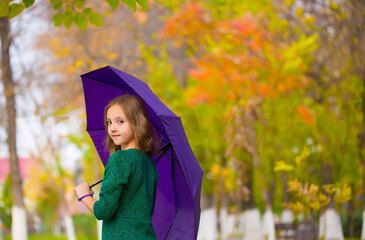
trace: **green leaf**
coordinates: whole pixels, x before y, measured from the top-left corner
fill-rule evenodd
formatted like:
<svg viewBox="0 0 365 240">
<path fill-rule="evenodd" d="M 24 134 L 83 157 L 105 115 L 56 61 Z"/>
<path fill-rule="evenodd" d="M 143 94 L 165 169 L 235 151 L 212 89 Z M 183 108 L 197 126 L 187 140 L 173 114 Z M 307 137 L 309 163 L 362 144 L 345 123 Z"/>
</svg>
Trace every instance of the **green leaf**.
<svg viewBox="0 0 365 240">
<path fill-rule="evenodd" d="M 0 1 L 0 17 L 4 17 L 8 15 L 9 13 L 9 5 L 7 1 Z"/>
<path fill-rule="evenodd" d="M 25 8 L 27 8 L 33 5 L 35 1 L 36 0 L 22 0 L 23 4 L 24 4 Z"/>
<path fill-rule="evenodd" d="M 110 6 L 114 11 L 118 6 L 119 4 L 119 0 L 106 0 L 106 1 Z"/>
<path fill-rule="evenodd" d="M 149 10 L 148 0 L 136 0 L 139 5 L 140 5 L 143 10 Z"/>
<path fill-rule="evenodd" d="M 65 8 L 65 14 L 70 13 L 72 14 L 73 10 L 72 6 L 70 5 L 72 4 L 67 4 Z"/>
<path fill-rule="evenodd" d="M 86 0 L 74 0 L 72 4 L 77 8 L 80 9 L 83 7 Z"/>
<path fill-rule="evenodd" d="M 58 1 L 60 0 L 50 0 L 50 4 L 54 4 Z"/>
<path fill-rule="evenodd" d="M 54 4 L 53 8 L 54 10 L 58 10 L 62 8 L 63 2 L 64 1 L 58 1 L 58 2 Z"/>
<path fill-rule="evenodd" d="M 90 15 L 89 19 L 90 23 L 96 26 L 100 26 L 99 27 L 103 26 L 103 21 L 101 16 L 98 12 L 94 12 Z"/>
<path fill-rule="evenodd" d="M 126 4 L 131 10 L 135 12 L 137 9 L 136 0 L 122 0 L 122 2 Z"/>
<path fill-rule="evenodd" d="M 24 9 L 24 5 L 22 4 L 18 4 L 14 3 L 16 4 L 11 4 L 9 8 L 9 19 L 13 18 L 21 13 Z"/>
<path fill-rule="evenodd" d="M 56 27 L 60 26 L 64 21 L 64 15 L 60 13 L 56 13 L 53 17 L 54 25 Z"/>
<path fill-rule="evenodd" d="M 87 18 L 84 15 L 83 17 L 80 13 L 76 13 L 78 14 L 75 14 L 74 18 L 74 22 L 77 27 L 82 31 L 84 31 L 86 29 L 88 22 Z"/>
<path fill-rule="evenodd" d="M 83 15 L 88 16 L 92 14 L 92 9 L 90 8 L 85 8 L 82 13 Z"/>
<path fill-rule="evenodd" d="M 64 16 L 65 16 L 64 20 L 64 24 L 66 28 L 70 28 L 73 22 L 74 21 L 72 12 L 66 12 Z"/>
</svg>

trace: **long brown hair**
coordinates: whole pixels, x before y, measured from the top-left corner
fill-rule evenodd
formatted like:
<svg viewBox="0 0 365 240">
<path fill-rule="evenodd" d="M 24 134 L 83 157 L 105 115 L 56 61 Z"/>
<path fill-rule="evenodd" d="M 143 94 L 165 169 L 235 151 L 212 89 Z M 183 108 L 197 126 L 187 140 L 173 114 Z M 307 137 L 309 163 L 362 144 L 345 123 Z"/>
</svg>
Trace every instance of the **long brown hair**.
<svg viewBox="0 0 365 240">
<path fill-rule="evenodd" d="M 158 152 L 157 141 L 144 104 L 142 100 L 138 97 L 133 95 L 123 95 L 117 97 L 110 101 L 108 105 L 105 107 L 104 116 L 104 122 L 105 128 L 108 132 L 107 116 L 107 112 L 110 107 L 114 105 L 118 105 L 122 108 L 127 119 L 134 134 L 134 139 L 137 147 L 145 153 L 150 156 L 152 156 Z M 106 147 L 111 154 L 118 150 L 120 150 L 122 146 L 115 145 L 113 141 L 107 133 Z"/>
</svg>

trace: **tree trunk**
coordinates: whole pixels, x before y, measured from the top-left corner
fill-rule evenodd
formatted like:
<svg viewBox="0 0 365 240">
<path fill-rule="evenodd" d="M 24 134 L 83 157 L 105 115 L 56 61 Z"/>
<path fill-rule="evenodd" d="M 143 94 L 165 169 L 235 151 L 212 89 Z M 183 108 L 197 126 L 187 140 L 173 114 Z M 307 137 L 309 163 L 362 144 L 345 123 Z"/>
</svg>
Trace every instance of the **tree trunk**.
<svg viewBox="0 0 365 240">
<path fill-rule="evenodd" d="M 22 240 L 27 239 L 27 224 L 26 213 L 24 207 L 22 187 L 22 179 L 20 174 L 17 154 L 16 145 L 16 121 L 15 98 L 15 92 L 14 90 L 15 86 L 12 75 L 12 71 L 10 63 L 10 50 L 11 40 L 9 35 L 10 31 L 10 26 L 8 17 L 1 17 L 0 20 L 1 50 L 1 61 L 2 81 L 4 86 L 6 98 L 7 124 L 7 132 L 8 136 L 7 141 L 9 152 L 10 172 L 12 180 L 13 208 L 12 206 L 12 239 L 17 240 Z"/>
<path fill-rule="evenodd" d="M 65 188 L 64 184 L 61 185 L 60 194 L 61 202 L 61 206 L 64 212 L 63 213 L 61 217 L 62 217 L 66 231 L 67 239 L 70 240 L 76 240 L 76 238 L 74 226 L 73 221 L 68 209 L 67 202 L 64 190 Z M 60 167 L 59 165 L 58 168 Z"/>
<path fill-rule="evenodd" d="M 255 207 L 255 205 L 252 192 L 253 188 L 253 173 L 252 175 L 253 169 L 248 169 L 247 173 L 247 177 L 248 181 L 246 185 L 250 192 L 250 194 L 248 200 L 249 201 L 244 201 L 242 205 L 243 210 L 247 210 L 254 209 Z"/>
<path fill-rule="evenodd" d="M 363 206 L 364 212 L 363 217 L 365 214 L 365 165 L 365 90 L 362 94 L 362 105 L 363 125 L 361 133 L 359 135 L 359 157 L 362 164 L 363 172 Z M 362 74 L 363 88 L 365 88 L 365 67 L 362 67 Z M 365 228 L 365 222 L 363 218 L 362 237 L 362 239 L 365 239 L 365 232 L 364 234 Z M 362 34 L 358 34 L 360 35 L 360 42 L 363 41 L 362 36 Z M 362 49 L 364 54 L 365 55 L 365 49 Z M 363 59 L 365 59 L 364 55 Z"/>
</svg>

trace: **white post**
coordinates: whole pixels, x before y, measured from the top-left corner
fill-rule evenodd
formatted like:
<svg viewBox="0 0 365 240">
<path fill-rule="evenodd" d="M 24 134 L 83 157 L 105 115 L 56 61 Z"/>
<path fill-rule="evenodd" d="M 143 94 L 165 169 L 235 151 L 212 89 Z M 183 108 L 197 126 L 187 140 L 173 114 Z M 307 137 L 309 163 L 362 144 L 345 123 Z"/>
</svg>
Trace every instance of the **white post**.
<svg viewBox="0 0 365 240">
<path fill-rule="evenodd" d="M 261 233 L 261 226 L 260 213 L 258 209 L 256 208 L 254 209 L 246 210 L 244 214 L 245 216 L 245 228 L 244 233 L 245 235 L 244 240 L 262 240 Z"/>
<path fill-rule="evenodd" d="M 226 240 L 227 236 L 228 236 L 226 224 L 227 224 L 227 218 L 228 216 L 227 209 L 223 207 L 224 208 L 221 208 L 220 212 L 220 216 L 219 220 L 220 218 L 221 234 L 221 238 L 222 240 Z"/>
<path fill-rule="evenodd" d="M 363 212 L 362 223 L 362 227 L 361 240 L 365 240 L 365 208 Z"/>
<path fill-rule="evenodd" d="M 284 209 L 282 213 L 281 222 L 281 223 L 286 224 L 292 224 L 294 221 L 294 217 L 292 211 L 289 209 Z M 284 230 L 282 231 L 281 232 L 281 236 L 292 236 L 296 233 L 293 232 L 296 230 Z"/>
<path fill-rule="evenodd" d="M 76 240 L 75 232 L 72 218 L 71 217 L 69 214 L 66 214 L 64 218 L 64 225 L 65 223 L 66 232 L 68 240 Z"/>
<path fill-rule="evenodd" d="M 320 225 L 319 229 L 320 229 L 319 233 L 319 237 L 324 237 L 325 240 L 333 239 L 344 240 L 344 237 L 341 222 L 339 215 L 335 209 L 331 208 L 327 210 L 326 211 L 322 217 L 321 215 L 320 221 Z"/>
<path fill-rule="evenodd" d="M 217 219 L 216 212 L 215 208 L 211 208 L 203 210 L 202 209 L 200 220 L 198 235 L 197 239 L 200 240 L 216 240 L 218 237 L 217 226 L 216 228 L 217 223 Z"/>
<path fill-rule="evenodd" d="M 275 227 L 274 216 L 272 211 L 271 208 L 267 208 L 267 209 L 264 214 L 263 218 L 262 237 L 268 237 L 265 239 L 271 240 L 275 240 Z"/>
<path fill-rule="evenodd" d="M 97 222 L 97 230 L 98 240 L 102 240 L 102 220 L 96 220 Z"/>
<path fill-rule="evenodd" d="M 21 207 L 13 206 L 12 209 L 12 225 L 11 229 L 12 237 L 13 240 L 26 240 L 28 239 L 27 232 L 26 213 L 25 209 Z"/>
</svg>

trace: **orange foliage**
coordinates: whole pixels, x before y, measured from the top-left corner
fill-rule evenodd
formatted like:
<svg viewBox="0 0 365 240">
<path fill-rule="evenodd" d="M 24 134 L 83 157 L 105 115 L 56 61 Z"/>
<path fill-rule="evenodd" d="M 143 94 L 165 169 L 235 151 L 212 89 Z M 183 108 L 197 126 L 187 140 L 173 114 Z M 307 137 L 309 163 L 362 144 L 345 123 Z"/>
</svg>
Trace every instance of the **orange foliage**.
<svg viewBox="0 0 365 240">
<path fill-rule="evenodd" d="M 299 105 L 301 106 L 298 106 L 297 110 L 300 116 L 307 122 L 309 126 L 312 125 L 313 121 L 313 114 L 308 108 L 308 107 L 304 105 Z"/>
<path fill-rule="evenodd" d="M 164 27 L 160 33 L 160 38 L 166 38 L 166 37 L 170 38 L 177 37 L 182 38 L 192 36 L 197 36 L 201 34 L 201 30 L 210 28 L 209 23 L 204 17 L 204 13 L 199 4 L 200 3 L 188 3 L 184 8 L 184 10 L 178 15 L 166 21 Z"/>
<path fill-rule="evenodd" d="M 266 97 L 275 98 L 284 94 L 288 94 L 297 89 L 305 87 L 308 80 L 302 76 L 302 65 L 298 67 L 301 71 L 292 70 L 290 54 L 285 55 L 285 51 L 293 51 L 290 47 L 274 39 L 268 29 L 268 23 L 264 21 L 258 16 L 254 16 L 250 13 L 245 13 L 242 17 L 228 21 L 214 21 L 207 10 L 203 10 L 198 3 L 189 3 L 181 12 L 166 22 L 166 25 L 160 36 L 164 38 L 169 38 L 179 45 L 185 44 L 199 55 L 198 59 L 193 60 L 194 68 L 189 71 L 190 76 L 198 82 L 193 90 L 191 103 L 200 104 L 203 95 L 206 102 L 213 103 L 212 99 L 219 101 L 230 101 L 234 102 L 240 99 L 248 99 L 252 97 Z"/>
</svg>

